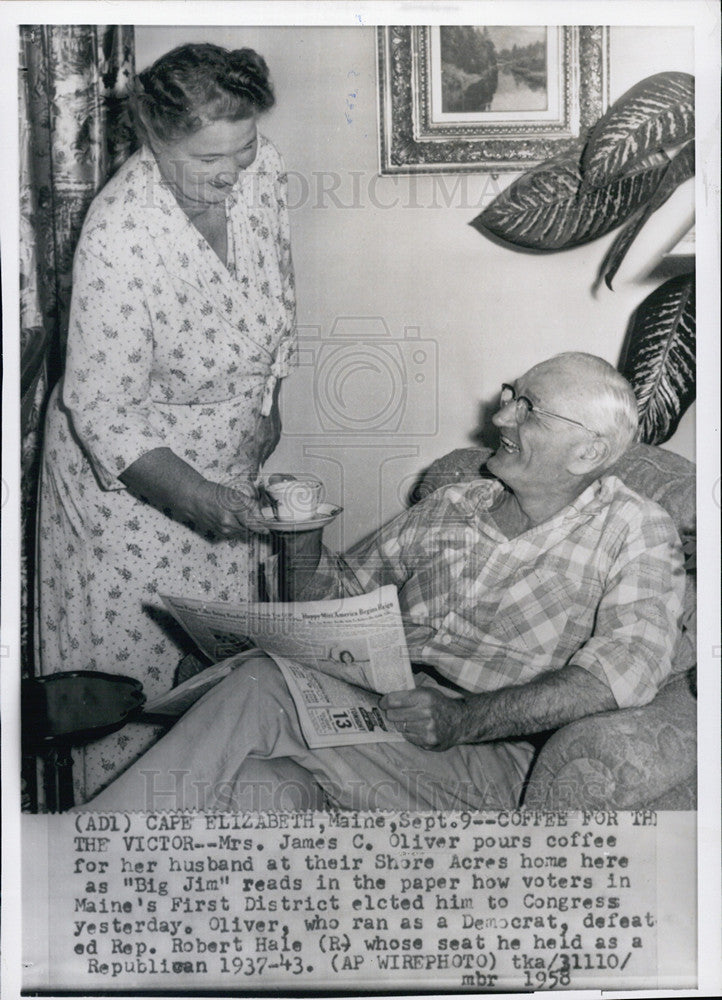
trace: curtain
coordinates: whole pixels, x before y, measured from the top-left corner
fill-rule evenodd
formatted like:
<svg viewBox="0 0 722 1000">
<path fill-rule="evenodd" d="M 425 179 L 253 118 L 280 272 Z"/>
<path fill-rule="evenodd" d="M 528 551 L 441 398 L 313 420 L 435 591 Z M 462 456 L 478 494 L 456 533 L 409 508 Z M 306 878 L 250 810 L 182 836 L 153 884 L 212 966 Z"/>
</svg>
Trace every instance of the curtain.
<svg viewBox="0 0 722 1000">
<path fill-rule="evenodd" d="M 84 217 L 95 194 L 136 146 L 124 99 L 135 75 L 133 27 L 98 25 L 34 25 L 20 27 L 19 80 L 20 174 L 20 300 L 23 553 L 22 560 L 22 648 L 24 673 L 33 673 L 31 632 L 33 563 L 36 495 L 44 404 L 62 369 L 67 331 L 73 255 Z"/>
</svg>

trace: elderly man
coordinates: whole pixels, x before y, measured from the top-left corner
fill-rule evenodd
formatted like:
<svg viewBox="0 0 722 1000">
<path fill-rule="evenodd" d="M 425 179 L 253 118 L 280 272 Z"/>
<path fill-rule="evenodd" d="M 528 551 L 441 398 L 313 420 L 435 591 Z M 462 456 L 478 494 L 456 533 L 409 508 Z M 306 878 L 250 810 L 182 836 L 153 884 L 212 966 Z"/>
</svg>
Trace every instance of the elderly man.
<svg viewBox="0 0 722 1000">
<path fill-rule="evenodd" d="M 440 489 L 340 558 L 323 549 L 319 532 L 285 536 L 288 597 L 316 600 L 366 591 L 387 583 L 396 584 L 412 663 L 417 667 L 417 688 L 385 695 L 379 705 L 406 735 L 406 742 L 311 750 L 306 747 L 286 685 L 272 661 L 259 656 L 239 668 L 195 705 L 164 739 L 89 805 L 94 809 L 231 808 L 284 808 L 280 793 L 294 789 L 303 806 L 319 805 L 313 791 L 323 789 L 325 803 L 343 808 L 424 809 L 510 808 L 517 805 L 534 750 L 523 738 L 597 712 L 647 703 L 670 674 L 683 593 L 682 550 L 673 524 L 662 509 L 604 473 L 634 440 L 637 424 L 636 401 L 628 383 L 607 363 L 591 355 L 568 353 L 539 364 L 502 391 L 500 408 L 494 417 L 501 445 L 486 465 L 500 483 L 479 480 Z"/>
</svg>

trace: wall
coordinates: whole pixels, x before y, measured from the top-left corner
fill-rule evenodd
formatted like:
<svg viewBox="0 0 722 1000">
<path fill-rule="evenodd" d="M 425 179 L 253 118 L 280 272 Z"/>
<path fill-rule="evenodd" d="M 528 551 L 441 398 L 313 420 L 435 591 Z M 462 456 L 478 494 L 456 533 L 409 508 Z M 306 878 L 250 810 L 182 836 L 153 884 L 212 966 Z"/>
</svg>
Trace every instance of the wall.
<svg viewBox="0 0 722 1000">
<path fill-rule="evenodd" d="M 283 394 L 286 433 L 267 469 L 312 470 L 325 480 L 329 497 L 344 504 L 346 513 L 326 535 L 331 545 L 344 546 L 402 508 L 410 484 L 424 465 L 453 448 L 469 445 L 502 380 L 510 380 L 544 357 L 568 349 L 595 352 L 616 365 L 630 315 L 658 281 L 649 275 L 663 250 L 673 245 L 692 220 L 693 185 L 689 181 L 646 226 L 617 277 L 614 292 L 590 290 L 610 237 L 571 251 L 550 255 L 518 254 L 486 240 L 467 224 L 515 175 L 378 176 L 375 34 L 371 28 L 302 27 L 236 28 L 137 27 L 137 65 L 140 69 L 176 44 L 202 40 L 234 47 L 249 45 L 264 54 L 272 71 L 278 104 L 262 121 L 261 128 L 282 150 L 290 173 L 293 241 L 302 342 L 302 368 L 286 381 Z M 682 28 L 614 27 L 610 35 L 610 81 L 612 101 L 640 78 L 664 70 L 694 71 L 692 30 Z M 667 447 L 694 459 L 694 413 L 692 409 Z M 417 327 L 418 345 L 403 333 Z"/>
</svg>

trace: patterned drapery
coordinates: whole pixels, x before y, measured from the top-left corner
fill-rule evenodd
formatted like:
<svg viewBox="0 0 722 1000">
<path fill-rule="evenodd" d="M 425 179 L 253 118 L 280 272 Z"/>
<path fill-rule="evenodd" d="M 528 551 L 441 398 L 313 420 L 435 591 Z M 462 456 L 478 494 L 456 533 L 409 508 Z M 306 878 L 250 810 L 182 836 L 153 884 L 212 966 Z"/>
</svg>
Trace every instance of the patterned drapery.
<svg viewBox="0 0 722 1000">
<path fill-rule="evenodd" d="M 132 27 L 97 25 L 36 25 L 20 27 L 19 75 L 20 171 L 20 296 L 23 541 L 23 669 L 32 673 L 30 630 L 31 599 L 37 475 L 44 401 L 62 371 L 69 309 L 73 255 L 84 217 L 94 195 L 134 148 L 135 142 L 123 99 L 134 77 L 134 39 Z"/>
</svg>

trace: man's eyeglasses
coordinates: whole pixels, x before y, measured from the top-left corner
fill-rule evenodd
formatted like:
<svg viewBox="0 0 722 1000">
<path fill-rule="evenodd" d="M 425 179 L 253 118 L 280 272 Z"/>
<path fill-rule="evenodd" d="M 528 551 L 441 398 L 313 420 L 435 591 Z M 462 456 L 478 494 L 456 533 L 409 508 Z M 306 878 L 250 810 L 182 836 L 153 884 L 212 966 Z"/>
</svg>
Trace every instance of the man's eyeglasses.
<svg viewBox="0 0 722 1000">
<path fill-rule="evenodd" d="M 501 389 L 500 401 L 502 408 L 515 400 L 516 404 L 515 416 L 518 425 L 522 425 L 532 411 L 536 413 L 583 429 L 594 436 L 599 436 L 596 432 L 577 421 L 546 410 L 537 406 L 527 397 L 523 395 L 517 396 L 514 386 L 504 383 Z"/>
</svg>

